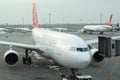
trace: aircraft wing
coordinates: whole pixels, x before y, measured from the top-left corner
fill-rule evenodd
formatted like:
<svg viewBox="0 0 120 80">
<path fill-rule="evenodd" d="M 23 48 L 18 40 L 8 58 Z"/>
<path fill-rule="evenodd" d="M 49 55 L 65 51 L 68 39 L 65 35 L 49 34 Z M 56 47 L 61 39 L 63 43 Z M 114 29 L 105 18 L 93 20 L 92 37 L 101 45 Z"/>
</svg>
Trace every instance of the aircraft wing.
<svg viewBox="0 0 120 80">
<path fill-rule="evenodd" d="M 16 47 L 25 49 L 32 50 L 39 50 L 39 48 L 37 46 L 33 45 L 26 44 L 20 43 L 10 42 L 4 41 L 0 41 L 0 44 L 3 45 L 9 46 L 12 47 Z"/>
<path fill-rule="evenodd" d="M 86 43 L 89 44 L 97 43 L 98 41 L 98 39 L 93 39 L 91 40 L 87 40 Z M 114 39 L 119 39 L 120 37 L 120 36 L 115 36 L 110 38 Z"/>
</svg>

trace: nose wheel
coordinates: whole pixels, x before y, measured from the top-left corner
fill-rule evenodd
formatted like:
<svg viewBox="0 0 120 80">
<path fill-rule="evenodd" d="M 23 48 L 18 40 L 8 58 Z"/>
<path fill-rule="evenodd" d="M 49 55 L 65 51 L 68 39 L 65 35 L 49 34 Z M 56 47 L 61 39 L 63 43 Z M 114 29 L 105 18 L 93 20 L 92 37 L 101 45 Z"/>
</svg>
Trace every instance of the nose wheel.
<svg viewBox="0 0 120 80">
<path fill-rule="evenodd" d="M 24 64 L 26 64 L 31 65 L 32 61 L 31 57 L 28 55 L 31 51 L 29 53 L 29 50 L 25 50 L 25 57 L 22 58 L 23 65 Z"/>
<path fill-rule="evenodd" d="M 71 70 L 70 68 L 71 74 L 71 75 L 67 77 L 65 77 L 65 75 L 62 76 L 63 80 L 78 80 L 77 75 L 76 76 L 77 69 L 72 68 Z"/>
<path fill-rule="evenodd" d="M 72 68 L 71 70 L 70 68 L 72 75 L 70 76 L 70 80 L 73 79 L 71 80 L 76 80 L 77 79 L 76 76 L 77 69 Z"/>
</svg>

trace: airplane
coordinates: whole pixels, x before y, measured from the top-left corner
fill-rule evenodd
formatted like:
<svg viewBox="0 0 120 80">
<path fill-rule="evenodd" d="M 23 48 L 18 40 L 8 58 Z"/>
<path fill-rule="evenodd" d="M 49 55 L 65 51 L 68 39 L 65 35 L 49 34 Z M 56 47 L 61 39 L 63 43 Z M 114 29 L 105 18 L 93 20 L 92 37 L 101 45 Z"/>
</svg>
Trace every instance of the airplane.
<svg viewBox="0 0 120 80">
<path fill-rule="evenodd" d="M 6 31 L 8 29 L 4 28 L 0 28 L 0 31 Z"/>
<path fill-rule="evenodd" d="M 0 31 L 0 35 L 3 35 L 7 32 L 4 31 Z"/>
<path fill-rule="evenodd" d="M 113 26 L 113 31 L 119 31 L 120 30 L 119 23 L 117 23 L 117 24 Z"/>
<path fill-rule="evenodd" d="M 111 21 L 112 23 L 112 17 L 113 15 L 111 13 L 109 20 L 106 24 L 107 25 L 87 25 L 82 28 L 81 32 L 83 33 L 90 32 L 91 35 L 92 33 L 93 32 L 100 32 L 100 34 L 104 34 L 102 33 L 110 31 L 112 30 Z"/>
<path fill-rule="evenodd" d="M 64 66 L 70 69 L 72 74 L 74 75 L 75 69 L 84 68 L 91 64 L 89 63 L 96 62 L 100 62 L 105 58 L 101 55 L 99 55 L 98 49 L 95 48 L 90 45 L 85 41 L 81 38 L 77 36 L 72 34 L 64 33 L 60 32 L 52 31 L 45 29 L 40 26 L 38 26 L 38 20 L 37 16 L 36 7 L 35 3 L 33 3 L 32 13 L 33 17 L 33 22 L 32 37 L 34 41 L 35 44 L 33 45 L 22 43 L 10 42 L 4 41 L 0 41 L 0 45 L 4 45 L 9 46 L 10 49 L 6 51 L 3 57 L 4 62 L 8 65 L 11 66 L 13 66 L 17 64 L 20 59 L 19 55 L 21 54 L 19 53 L 12 48 L 14 47 L 21 48 L 25 50 L 25 55 L 22 59 L 23 64 L 27 64 L 31 65 L 32 61 L 31 57 L 28 55 L 33 51 L 34 51 L 38 53 L 40 55 L 44 57 L 48 57 L 52 59 L 63 66 Z"/>
<path fill-rule="evenodd" d="M 69 30 L 66 28 L 62 28 L 58 27 L 57 28 L 53 28 L 51 29 L 59 32 L 67 32 Z"/>
<path fill-rule="evenodd" d="M 26 33 L 24 32 L 30 32 L 32 31 L 28 28 L 24 28 L 26 27 L 22 28 L 13 28 L 13 31 L 22 32 Z"/>
<path fill-rule="evenodd" d="M 7 29 L 5 28 L 0 28 L 0 35 L 4 35 L 6 33 Z"/>
</svg>

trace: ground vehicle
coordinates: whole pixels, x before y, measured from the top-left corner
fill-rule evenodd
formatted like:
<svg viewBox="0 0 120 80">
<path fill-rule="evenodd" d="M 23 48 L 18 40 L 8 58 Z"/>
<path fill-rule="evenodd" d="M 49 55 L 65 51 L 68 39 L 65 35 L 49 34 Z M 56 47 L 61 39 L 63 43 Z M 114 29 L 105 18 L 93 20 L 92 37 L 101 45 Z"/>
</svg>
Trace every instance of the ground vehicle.
<svg viewBox="0 0 120 80">
<path fill-rule="evenodd" d="M 76 76 L 77 78 L 77 80 L 92 80 L 92 76 L 88 75 L 79 75 L 81 76 Z"/>
<path fill-rule="evenodd" d="M 68 77 L 68 78 L 65 77 L 61 80 L 93 80 L 92 77 L 93 76 L 87 75 L 79 75 L 75 76 L 74 77 L 72 76 Z"/>
</svg>

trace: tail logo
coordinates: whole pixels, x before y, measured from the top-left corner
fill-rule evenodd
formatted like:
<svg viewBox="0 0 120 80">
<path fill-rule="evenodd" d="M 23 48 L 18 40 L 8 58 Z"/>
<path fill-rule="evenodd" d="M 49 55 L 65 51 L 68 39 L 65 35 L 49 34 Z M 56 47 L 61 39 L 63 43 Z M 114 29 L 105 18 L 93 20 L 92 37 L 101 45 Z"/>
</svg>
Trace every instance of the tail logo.
<svg viewBox="0 0 120 80">
<path fill-rule="evenodd" d="M 107 24 L 105 25 L 110 26 L 112 21 L 112 16 L 114 15 L 111 14 L 110 18 Z"/>
<path fill-rule="evenodd" d="M 38 20 L 37 16 L 36 7 L 35 3 L 33 3 L 33 14 L 32 12 L 33 18 L 33 26 L 34 28 L 38 28 Z"/>
</svg>

